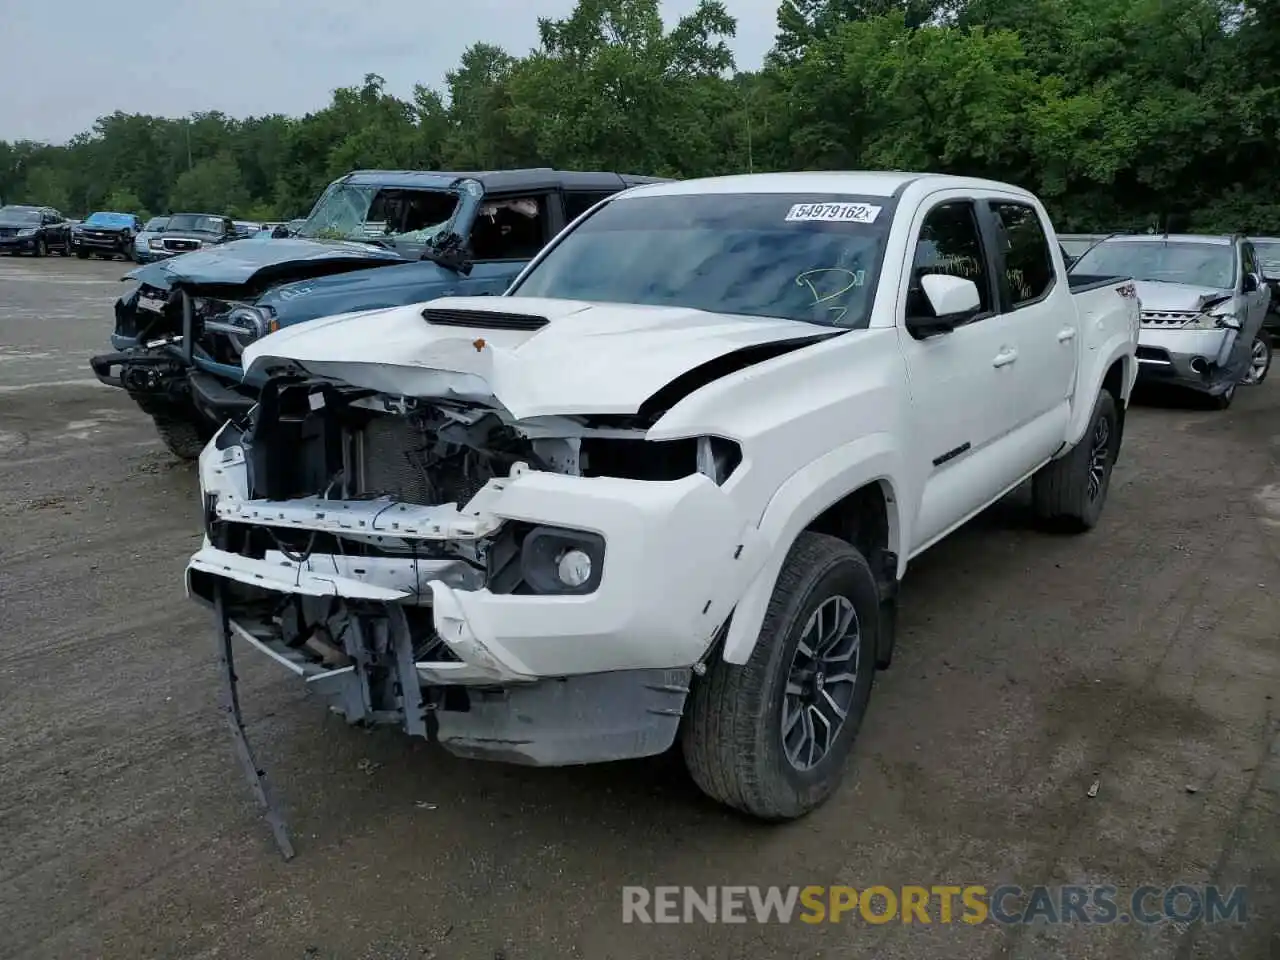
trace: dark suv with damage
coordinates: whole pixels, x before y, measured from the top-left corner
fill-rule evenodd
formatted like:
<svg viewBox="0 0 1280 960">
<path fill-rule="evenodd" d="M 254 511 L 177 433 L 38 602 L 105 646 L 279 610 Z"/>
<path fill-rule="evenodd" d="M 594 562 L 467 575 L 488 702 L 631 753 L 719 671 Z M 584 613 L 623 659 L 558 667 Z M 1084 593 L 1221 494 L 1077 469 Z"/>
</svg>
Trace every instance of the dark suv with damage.
<svg viewBox="0 0 1280 960">
<path fill-rule="evenodd" d="M 138 285 L 118 300 L 112 344 L 116 351 L 90 360 L 98 380 L 125 389 L 155 422 L 164 442 L 179 458 L 194 459 L 220 424 L 245 414 L 255 405 L 261 384 L 245 378 L 240 356 L 248 344 L 282 327 L 337 314 L 416 303 L 444 296 L 500 294 L 544 245 L 567 224 L 599 202 L 631 186 L 657 179 L 602 172 L 566 172 L 540 168 L 490 172 L 356 171 L 328 185 L 297 234 L 269 241 L 242 240 L 137 268 L 126 276 Z M 179 214 L 172 219 L 161 239 L 173 233 Z"/>
<path fill-rule="evenodd" d="M 93 255 L 109 257 L 120 256 L 129 260 L 133 259 L 135 236 L 142 231 L 143 224 L 138 216 L 121 212 L 97 211 L 71 228 L 72 245 L 79 259 L 86 259 Z"/>
</svg>

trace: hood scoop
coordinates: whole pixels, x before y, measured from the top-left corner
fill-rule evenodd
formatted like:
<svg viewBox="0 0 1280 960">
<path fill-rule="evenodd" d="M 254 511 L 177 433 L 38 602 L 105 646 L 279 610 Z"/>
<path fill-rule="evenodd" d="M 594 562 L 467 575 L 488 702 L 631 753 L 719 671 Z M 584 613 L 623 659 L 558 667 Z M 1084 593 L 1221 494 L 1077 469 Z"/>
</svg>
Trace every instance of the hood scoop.
<svg viewBox="0 0 1280 960">
<path fill-rule="evenodd" d="M 480 310 L 433 308 L 428 307 L 422 311 L 422 317 L 431 325 L 485 329 L 520 331 L 534 331 L 546 326 L 549 321 L 546 317 L 528 314 Z"/>
</svg>

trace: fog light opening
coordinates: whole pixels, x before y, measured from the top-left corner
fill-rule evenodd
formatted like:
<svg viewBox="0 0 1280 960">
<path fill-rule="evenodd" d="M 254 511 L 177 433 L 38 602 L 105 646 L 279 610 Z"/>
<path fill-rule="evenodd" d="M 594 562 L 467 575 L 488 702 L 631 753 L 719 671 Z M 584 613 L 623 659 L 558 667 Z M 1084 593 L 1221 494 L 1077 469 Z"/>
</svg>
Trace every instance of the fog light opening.
<svg viewBox="0 0 1280 960">
<path fill-rule="evenodd" d="M 592 571 L 592 561 L 590 555 L 579 549 L 571 548 L 562 552 L 557 561 L 557 576 L 564 585 L 572 589 L 580 588 L 590 580 Z"/>
</svg>

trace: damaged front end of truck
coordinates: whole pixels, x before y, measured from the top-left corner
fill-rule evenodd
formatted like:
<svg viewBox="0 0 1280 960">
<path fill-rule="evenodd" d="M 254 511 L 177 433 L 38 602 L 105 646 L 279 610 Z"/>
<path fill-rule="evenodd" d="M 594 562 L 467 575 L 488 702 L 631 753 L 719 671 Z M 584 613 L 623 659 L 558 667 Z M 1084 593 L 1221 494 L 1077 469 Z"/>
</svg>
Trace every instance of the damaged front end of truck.
<svg viewBox="0 0 1280 960">
<path fill-rule="evenodd" d="M 732 318 L 693 311 L 505 299 L 491 309 L 458 309 L 448 301 L 324 320 L 273 335 L 246 352 L 247 366 L 269 374 L 256 408 L 223 427 L 199 458 L 206 538 L 187 568 L 188 593 L 213 607 L 229 676 L 232 636 L 242 640 L 296 676 L 351 723 L 395 725 L 459 755 L 535 765 L 583 764 L 659 754 L 673 744 L 695 666 L 711 648 L 736 599 L 731 579 L 719 576 L 750 526 L 723 490 L 743 465 L 743 452 L 733 438 L 704 435 L 655 439 L 655 426 L 680 399 L 718 378 L 839 333 L 802 322 Z M 238 743 L 244 741 L 232 685 L 228 699 Z"/>
</svg>

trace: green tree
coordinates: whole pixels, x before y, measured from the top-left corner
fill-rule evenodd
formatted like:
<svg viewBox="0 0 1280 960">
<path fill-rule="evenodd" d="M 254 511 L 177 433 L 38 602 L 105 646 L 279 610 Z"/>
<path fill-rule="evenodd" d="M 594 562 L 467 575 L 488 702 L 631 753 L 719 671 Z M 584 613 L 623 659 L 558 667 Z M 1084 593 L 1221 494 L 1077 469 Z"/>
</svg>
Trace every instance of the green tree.
<svg viewBox="0 0 1280 960">
<path fill-rule="evenodd" d="M 113 189 L 107 196 L 102 206 L 109 210 L 135 214 L 145 218 L 148 214 L 140 198 L 127 187 Z"/>
<path fill-rule="evenodd" d="M 22 202 L 53 207 L 63 212 L 71 208 L 71 196 L 64 174 L 50 166 L 37 166 L 26 173 L 24 187 L 22 194 Z"/>
<path fill-rule="evenodd" d="M 232 156 L 228 153 L 224 153 L 197 163 L 178 177 L 169 196 L 170 212 L 197 212 L 235 216 L 247 208 L 251 200 Z"/>
</svg>

